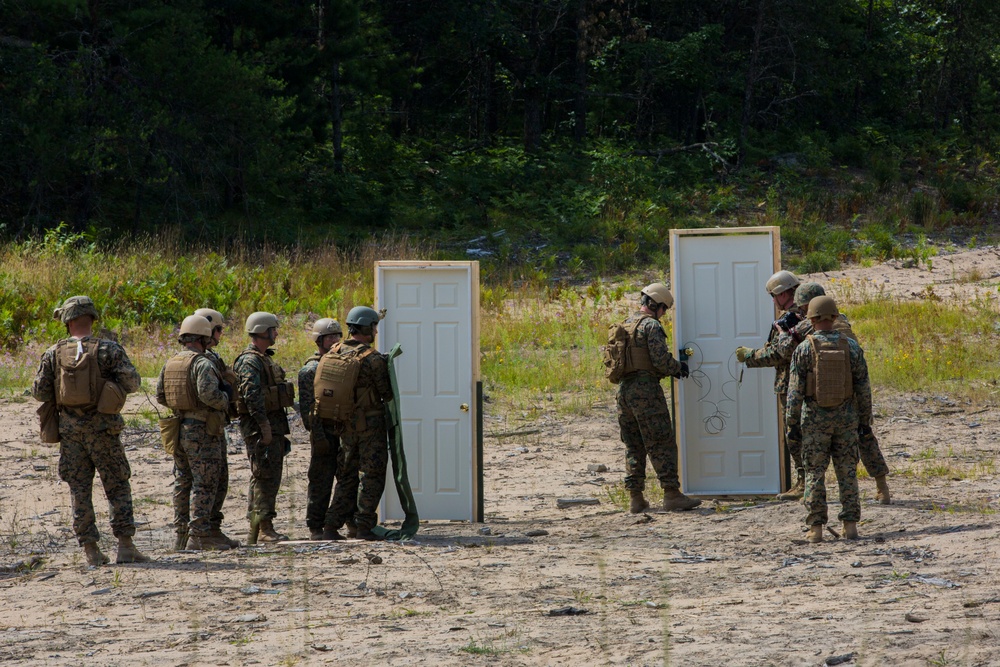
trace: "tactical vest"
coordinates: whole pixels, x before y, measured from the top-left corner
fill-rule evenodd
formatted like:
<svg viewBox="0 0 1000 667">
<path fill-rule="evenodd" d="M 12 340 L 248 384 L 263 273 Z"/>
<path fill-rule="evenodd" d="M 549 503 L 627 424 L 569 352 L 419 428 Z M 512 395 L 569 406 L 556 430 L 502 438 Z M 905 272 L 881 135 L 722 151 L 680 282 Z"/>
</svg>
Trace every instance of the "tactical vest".
<svg viewBox="0 0 1000 667">
<path fill-rule="evenodd" d="M 841 336 L 835 343 L 809 335 L 807 339 L 812 347 L 812 369 L 807 371 L 806 396 L 814 399 L 818 406 L 826 408 L 838 407 L 853 397 L 853 377 L 851 368 L 850 347 L 847 337 Z"/>
<path fill-rule="evenodd" d="M 639 371 L 656 372 L 652 362 L 648 347 L 636 347 L 636 337 L 637 331 L 641 323 L 650 318 L 644 315 L 634 322 L 622 325 L 628 336 L 628 340 L 625 351 L 625 359 L 623 375 L 627 375 Z"/>
<path fill-rule="evenodd" d="M 101 375 L 98 360 L 99 341 L 94 338 L 86 340 L 66 339 L 57 343 L 55 354 L 55 387 L 56 401 L 59 406 L 73 408 L 88 411 L 96 408 L 106 381 Z"/>
<path fill-rule="evenodd" d="M 838 332 L 843 336 L 850 338 L 856 342 L 860 343 L 856 335 L 853 331 L 849 322 L 842 314 L 834 320 L 833 330 Z"/>
<path fill-rule="evenodd" d="M 359 411 L 363 411 L 375 405 L 374 387 L 368 387 L 366 391 L 358 391 L 357 382 L 363 359 L 375 352 L 372 347 L 348 346 L 338 343 L 320 359 L 316 372 L 314 382 L 315 401 L 314 414 L 317 418 L 343 422 L 350 422 Z"/>
<path fill-rule="evenodd" d="M 194 361 L 203 354 L 181 353 L 168 360 L 163 373 L 164 381 L 163 388 L 167 406 L 176 412 L 196 410 L 203 408 L 198 400 L 196 390 L 191 379 L 191 369 Z"/>
<path fill-rule="evenodd" d="M 249 354 L 255 355 L 261 358 L 264 371 L 264 375 L 262 385 L 266 412 L 278 411 L 294 405 L 294 384 L 285 380 L 284 370 L 271 360 L 269 356 L 254 348 L 248 348 L 238 356 L 237 360 L 243 356 Z M 238 414 L 243 415 L 249 414 L 249 410 L 240 395 L 236 400 Z"/>
</svg>

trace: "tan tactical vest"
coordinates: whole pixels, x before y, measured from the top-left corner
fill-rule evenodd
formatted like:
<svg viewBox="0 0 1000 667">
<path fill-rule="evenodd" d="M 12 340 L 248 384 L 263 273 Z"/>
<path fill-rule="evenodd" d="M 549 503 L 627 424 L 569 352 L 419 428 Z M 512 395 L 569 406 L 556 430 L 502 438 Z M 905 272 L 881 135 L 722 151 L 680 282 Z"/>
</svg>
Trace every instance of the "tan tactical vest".
<svg viewBox="0 0 1000 667">
<path fill-rule="evenodd" d="M 848 320 L 842 315 L 834 319 L 834 325 L 833 330 L 838 331 L 842 336 L 846 336 L 856 342 L 860 343 L 857 337 L 854 333 Z"/>
<path fill-rule="evenodd" d="M 176 412 L 184 411 L 197 410 L 203 407 L 198 400 L 196 390 L 191 379 L 191 369 L 194 362 L 202 354 L 181 353 L 168 360 L 164 370 L 164 392 L 167 405 Z"/>
<path fill-rule="evenodd" d="M 853 397 L 853 377 L 851 369 L 850 348 L 848 340 L 843 334 L 837 342 L 830 342 L 809 334 L 808 339 L 812 347 L 812 370 L 807 371 L 806 396 L 814 398 L 818 406 L 826 408 L 838 407 Z"/>
<path fill-rule="evenodd" d="M 639 371 L 656 372 L 652 362 L 648 347 L 638 347 L 635 345 L 636 341 L 636 333 L 639 326 L 644 320 L 649 319 L 648 316 L 644 316 L 634 322 L 622 325 L 628 335 L 628 343 L 626 349 L 624 375 Z"/>
<path fill-rule="evenodd" d="M 369 387 L 367 391 L 358 392 L 357 381 L 363 359 L 373 353 L 374 349 L 348 346 L 342 355 L 343 343 L 338 343 L 326 354 L 321 357 L 314 379 L 315 405 L 314 413 L 317 418 L 346 422 L 350 421 L 358 411 L 372 407 L 375 403 L 373 392 L 375 387 Z"/>
<path fill-rule="evenodd" d="M 263 388 L 265 407 L 266 412 L 278 411 L 294 405 L 294 384 L 285 380 L 284 370 L 267 355 L 254 348 L 243 350 L 237 359 L 247 354 L 252 354 L 261 358 L 264 369 Z M 238 397 L 236 401 L 238 413 L 242 415 L 250 414 L 242 398 Z"/>
<path fill-rule="evenodd" d="M 88 411 L 96 408 L 106 380 L 101 375 L 98 360 L 99 341 L 95 339 L 81 341 L 74 339 L 67 339 L 58 342 L 55 353 L 55 387 L 56 401 L 59 406 L 73 408 Z"/>
</svg>

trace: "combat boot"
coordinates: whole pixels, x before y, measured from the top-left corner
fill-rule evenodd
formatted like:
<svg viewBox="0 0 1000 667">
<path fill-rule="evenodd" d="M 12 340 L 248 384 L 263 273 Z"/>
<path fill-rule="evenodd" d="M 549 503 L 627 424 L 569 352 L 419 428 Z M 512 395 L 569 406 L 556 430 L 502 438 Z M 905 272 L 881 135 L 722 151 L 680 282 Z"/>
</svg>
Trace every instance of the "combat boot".
<svg viewBox="0 0 1000 667">
<path fill-rule="evenodd" d="M 191 535 L 189 542 L 189 549 L 196 551 L 213 551 L 217 550 L 222 551 L 231 549 L 228 539 L 221 538 L 210 534 L 208 535 Z"/>
<path fill-rule="evenodd" d="M 174 547 L 174 551 L 181 551 L 186 550 L 189 539 L 189 532 L 187 529 L 177 530 Z"/>
<path fill-rule="evenodd" d="M 322 529 L 310 529 L 310 540 L 315 541 L 321 541 L 329 539 L 324 536 L 325 531 Z"/>
<path fill-rule="evenodd" d="M 286 535 L 280 534 L 275 531 L 271 519 L 262 519 L 259 524 L 259 539 L 264 542 L 273 542 L 286 541 L 289 539 Z"/>
<path fill-rule="evenodd" d="M 384 539 L 374 533 L 369 529 L 362 528 L 358 528 L 356 538 L 367 541 L 381 541 Z"/>
<path fill-rule="evenodd" d="M 645 510 L 649 507 L 649 503 L 644 497 L 642 490 L 630 490 L 630 507 L 629 509 L 630 513 L 639 513 Z"/>
<path fill-rule="evenodd" d="M 701 500 L 688 497 L 675 488 L 664 488 L 663 510 L 668 511 L 684 511 L 693 509 L 697 507 L 701 504 Z"/>
<path fill-rule="evenodd" d="M 810 543 L 819 543 L 823 541 L 823 524 L 815 524 L 810 527 L 806 540 Z"/>
<path fill-rule="evenodd" d="M 358 534 L 358 530 L 356 525 L 351 521 L 346 524 L 346 531 L 347 539 L 356 539 Z"/>
<path fill-rule="evenodd" d="M 320 539 L 326 540 L 339 541 L 347 539 L 342 536 L 336 528 L 330 527 L 325 527 L 322 532 L 322 538 Z"/>
<path fill-rule="evenodd" d="M 240 542 L 227 536 L 221 529 L 221 528 L 211 528 L 210 535 L 214 538 L 220 539 L 226 542 L 231 550 L 240 547 Z"/>
<path fill-rule="evenodd" d="M 857 522 L 851 521 L 843 521 L 843 535 L 844 539 L 855 540 L 859 538 L 857 527 Z"/>
<path fill-rule="evenodd" d="M 795 485 L 786 491 L 777 495 L 777 499 L 782 501 L 793 500 L 800 500 L 804 495 L 804 487 L 805 485 L 803 476 L 798 476 Z"/>
<path fill-rule="evenodd" d="M 130 536 L 121 536 L 118 541 L 116 564 L 149 562 L 150 558 L 139 551 Z"/>
<path fill-rule="evenodd" d="M 252 512 L 250 520 L 250 527 L 247 541 L 248 545 L 256 545 L 257 543 L 260 529 L 261 521 L 257 512 Z"/>
<path fill-rule="evenodd" d="M 109 559 L 100 549 L 96 542 L 88 542 L 83 544 L 84 549 L 88 564 L 95 567 L 109 563 Z"/>
<path fill-rule="evenodd" d="M 891 498 L 887 482 L 886 476 L 883 475 L 875 478 L 877 489 L 876 500 L 883 505 L 891 505 Z"/>
</svg>

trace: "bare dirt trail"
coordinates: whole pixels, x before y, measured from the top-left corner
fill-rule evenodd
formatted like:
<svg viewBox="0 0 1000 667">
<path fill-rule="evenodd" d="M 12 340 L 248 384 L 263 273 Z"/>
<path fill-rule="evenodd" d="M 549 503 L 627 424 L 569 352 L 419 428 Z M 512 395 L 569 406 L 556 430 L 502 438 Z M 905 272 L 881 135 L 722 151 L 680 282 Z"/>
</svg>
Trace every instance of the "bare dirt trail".
<svg viewBox="0 0 1000 667">
<path fill-rule="evenodd" d="M 550 665 L 823 665 L 828 659 L 851 655 L 842 665 L 1000 665 L 1000 589 L 996 452 L 1000 410 L 962 405 L 944 396 L 877 396 L 876 427 L 891 468 L 892 506 L 875 505 L 873 480 L 863 478 L 862 539 L 809 545 L 803 539 L 804 510 L 798 503 L 710 501 L 691 513 L 629 515 L 611 504 L 602 487 L 622 480 L 624 467 L 610 389 L 606 399 L 585 418 L 566 419 L 550 409 L 535 421 L 521 423 L 512 415 L 488 413 L 485 464 L 487 523 L 475 525 L 437 522 L 422 525 L 415 541 L 406 544 L 322 543 L 246 548 L 224 553 L 171 553 L 170 463 L 151 432 L 128 432 L 137 518 L 142 522 L 136 543 L 156 560 L 149 564 L 88 568 L 70 531 L 69 491 L 56 477 L 58 449 L 38 443 L 33 401 L 0 403 L 0 567 L 43 558 L 31 572 L 0 571 L 0 661 L 14 665 L 279 665 L 307 664 Z M 307 535 L 304 519 L 308 445 L 297 420 L 275 527 L 300 538 Z M 953 273 L 938 256 L 932 272 L 884 265 L 816 276 L 832 288 L 881 276 L 919 295 L 924 274 L 940 274 L 933 291 L 944 298 Z M 994 293 L 1000 262 L 992 248 L 950 257 L 958 277 L 978 267 L 980 279 L 954 278 L 956 287 Z M 224 530 L 243 540 L 248 467 L 243 452 L 234 444 Z M 557 497 L 600 497 L 601 505 L 557 509 Z M 111 549 L 105 502 L 98 488 L 94 496 L 106 549 Z M 607 472 L 587 472 L 590 464 L 605 464 Z M 133 397 L 126 411 L 139 409 Z"/>
</svg>

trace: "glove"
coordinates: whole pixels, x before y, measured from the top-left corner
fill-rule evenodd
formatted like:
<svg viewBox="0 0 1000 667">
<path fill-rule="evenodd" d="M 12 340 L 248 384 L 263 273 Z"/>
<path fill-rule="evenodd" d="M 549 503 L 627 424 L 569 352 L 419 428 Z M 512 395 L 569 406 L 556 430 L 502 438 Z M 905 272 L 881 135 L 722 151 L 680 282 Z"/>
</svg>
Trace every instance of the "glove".
<svg viewBox="0 0 1000 667">
<path fill-rule="evenodd" d="M 234 390 L 232 385 L 227 383 L 223 381 L 220 384 L 220 388 L 226 395 L 230 404 L 233 400 L 234 394 Z"/>
<path fill-rule="evenodd" d="M 754 349 L 747 347 L 741 346 L 736 348 L 735 354 L 738 362 L 743 362 L 754 353 Z"/>
<path fill-rule="evenodd" d="M 261 434 L 261 438 L 260 445 L 270 445 L 273 439 L 272 430 L 271 426 L 269 422 L 265 422 L 260 428 Z"/>
<path fill-rule="evenodd" d="M 858 429 L 858 434 L 860 438 L 870 437 L 872 433 L 872 427 L 869 425 L 859 424 Z"/>
<path fill-rule="evenodd" d="M 677 377 L 682 378 L 688 378 L 690 373 L 689 372 L 689 365 L 685 362 L 680 362 L 681 367 Z"/>
</svg>

